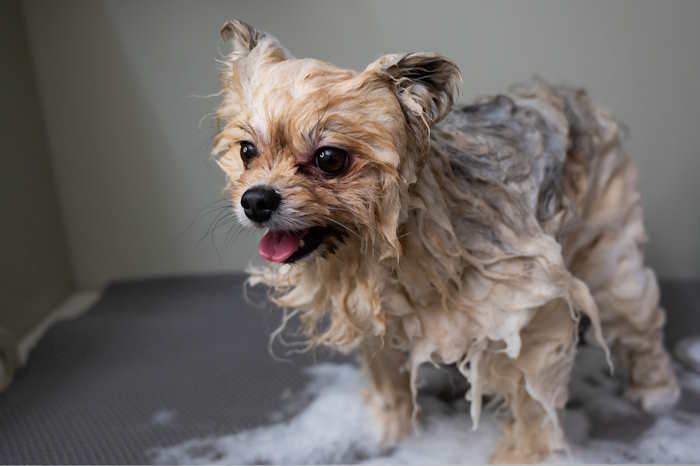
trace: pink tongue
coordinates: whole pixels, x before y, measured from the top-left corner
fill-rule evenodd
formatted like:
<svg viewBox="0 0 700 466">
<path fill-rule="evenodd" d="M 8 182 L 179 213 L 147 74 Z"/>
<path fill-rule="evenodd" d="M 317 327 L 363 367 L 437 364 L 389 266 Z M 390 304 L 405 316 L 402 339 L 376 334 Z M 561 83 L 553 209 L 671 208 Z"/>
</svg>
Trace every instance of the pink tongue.
<svg viewBox="0 0 700 466">
<path fill-rule="evenodd" d="M 288 232 L 276 232 L 268 231 L 263 237 L 260 242 L 258 248 L 259 253 L 262 258 L 269 261 L 281 263 L 288 259 L 298 248 L 300 239 L 304 234 L 296 234 Z"/>
</svg>

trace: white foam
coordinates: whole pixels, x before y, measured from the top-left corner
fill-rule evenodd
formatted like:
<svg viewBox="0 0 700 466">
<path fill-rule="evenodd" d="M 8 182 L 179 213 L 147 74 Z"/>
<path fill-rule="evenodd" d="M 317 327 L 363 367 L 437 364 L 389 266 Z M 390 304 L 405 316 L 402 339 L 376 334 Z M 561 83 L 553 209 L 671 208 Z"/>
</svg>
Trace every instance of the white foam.
<svg viewBox="0 0 700 466">
<path fill-rule="evenodd" d="M 308 406 L 291 419 L 225 436 L 191 440 L 176 446 L 151 451 L 151 457 L 155 463 L 201 464 L 205 463 L 228 464 L 270 463 L 275 464 L 361 463 L 384 464 L 450 463 L 455 464 L 485 463 L 500 437 L 499 427 L 492 413 L 485 409 L 478 431 L 472 432 L 466 402 L 460 401 L 449 404 L 432 397 L 422 397 L 421 403 L 424 420 L 421 430 L 392 450 L 382 449 L 377 443 L 372 414 L 365 404 L 362 394 L 364 382 L 361 371 L 350 365 L 322 364 L 309 370 L 311 380 L 303 396 L 314 396 Z M 662 416 L 655 418 L 642 412 L 635 406 L 619 397 L 620 383 L 606 374 L 604 359 L 599 351 L 583 348 L 572 378 L 571 399 L 580 406 L 563 412 L 563 425 L 571 446 L 571 455 L 551 458 L 557 462 L 616 463 L 657 463 L 700 463 L 700 405 L 694 413 L 677 408 Z M 690 396 L 700 397 L 698 378 L 678 368 L 684 390 L 697 391 Z"/>
<path fill-rule="evenodd" d="M 687 353 L 695 362 L 700 363 L 700 339 L 695 338 L 697 339 L 692 340 L 688 346 L 687 351 Z"/>
<path fill-rule="evenodd" d="M 163 409 L 154 413 L 151 417 L 151 423 L 158 425 L 166 425 L 170 424 L 177 418 L 178 414 L 175 410 Z"/>
</svg>

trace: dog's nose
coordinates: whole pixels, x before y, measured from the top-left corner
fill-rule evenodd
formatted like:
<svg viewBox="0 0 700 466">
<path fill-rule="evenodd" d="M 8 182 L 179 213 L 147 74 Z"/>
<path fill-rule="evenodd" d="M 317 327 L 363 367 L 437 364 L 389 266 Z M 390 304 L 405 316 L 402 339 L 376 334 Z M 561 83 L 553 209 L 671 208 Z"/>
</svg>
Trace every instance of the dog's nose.
<svg viewBox="0 0 700 466">
<path fill-rule="evenodd" d="M 271 188 L 266 186 L 257 186 L 247 190 L 241 198 L 241 204 L 247 217 L 255 222 L 262 223 L 270 219 L 271 215 L 279 206 L 281 199 L 280 195 Z"/>
</svg>

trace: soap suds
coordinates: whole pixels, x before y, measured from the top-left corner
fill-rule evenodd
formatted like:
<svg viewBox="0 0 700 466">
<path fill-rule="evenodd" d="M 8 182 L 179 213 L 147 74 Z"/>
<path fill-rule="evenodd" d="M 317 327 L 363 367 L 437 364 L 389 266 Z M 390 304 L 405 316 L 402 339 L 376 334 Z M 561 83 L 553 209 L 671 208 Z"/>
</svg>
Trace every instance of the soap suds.
<svg viewBox="0 0 700 466">
<path fill-rule="evenodd" d="M 696 362 L 700 363 L 700 339 L 696 339 L 691 342 L 688 346 L 687 351 L 688 355 Z"/>
<path fill-rule="evenodd" d="M 422 421 L 420 431 L 392 450 L 379 447 L 371 410 L 366 406 L 362 393 L 365 382 L 362 372 L 352 365 L 322 364 L 308 370 L 310 381 L 305 391 L 287 398 L 293 404 L 295 398 L 312 399 L 306 407 L 287 420 L 225 436 L 194 439 L 178 445 L 150 450 L 150 457 L 155 463 L 186 464 L 214 463 L 219 464 L 319 464 L 353 463 L 392 464 L 444 463 L 460 464 L 485 463 L 500 438 L 499 425 L 492 411 L 486 408 L 482 413 L 478 430 L 472 432 L 468 404 L 462 400 L 448 402 L 429 394 L 433 392 L 422 383 L 420 400 Z M 700 375 L 676 368 L 684 390 L 682 402 L 667 414 L 655 418 L 619 396 L 622 385 L 618 379 L 611 377 L 599 350 L 581 347 L 572 379 L 568 408 L 562 414 L 562 423 L 571 447 L 571 455 L 550 457 L 551 462 L 620 463 L 700 463 L 700 449 L 696 445 L 700 435 Z M 688 407 L 694 399 L 697 406 Z"/>
<path fill-rule="evenodd" d="M 178 417 L 178 413 L 176 411 L 168 409 L 163 409 L 156 412 L 151 416 L 151 423 L 157 425 L 162 425 L 160 426 L 171 424 Z"/>
</svg>

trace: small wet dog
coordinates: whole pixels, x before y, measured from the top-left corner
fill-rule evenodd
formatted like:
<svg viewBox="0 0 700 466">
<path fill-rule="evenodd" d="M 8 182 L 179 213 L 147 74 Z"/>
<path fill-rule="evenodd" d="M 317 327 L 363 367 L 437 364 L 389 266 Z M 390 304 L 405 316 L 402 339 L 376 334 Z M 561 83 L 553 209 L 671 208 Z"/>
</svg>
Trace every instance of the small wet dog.
<svg viewBox="0 0 700 466">
<path fill-rule="evenodd" d="M 627 395 L 649 410 L 668 406 L 679 398 L 679 388 L 662 342 L 664 321 L 655 274 L 644 266 L 642 247 L 646 240 L 635 170 L 621 145 L 620 126 L 581 90 L 550 85 L 538 80 L 514 87 L 506 94 L 482 98 L 470 105 L 452 109 L 461 78 L 457 65 L 434 53 L 386 54 L 358 73 L 312 59 L 295 59 L 274 37 L 237 20 L 226 22 L 221 35 L 233 48 L 224 60 L 222 102 L 216 113 L 220 128 L 214 148 L 241 225 L 267 230 L 259 243 L 259 255 L 275 265 L 251 270 L 251 283 L 269 285 L 274 303 L 297 312 L 310 343 L 359 353 L 371 379 L 370 390 L 386 444 L 398 441 L 410 432 L 415 421 L 416 373 L 420 363 L 455 364 L 468 381 L 472 420 L 477 426 L 483 395 L 497 400 L 505 437 L 491 459 L 498 462 L 539 461 L 566 446 L 556 413 L 567 401 L 567 385 L 577 345 L 579 317 L 586 314 L 592 323 L 590 333 L 606 352 L 609 345 L 628 373 Z"/>
</svg>

